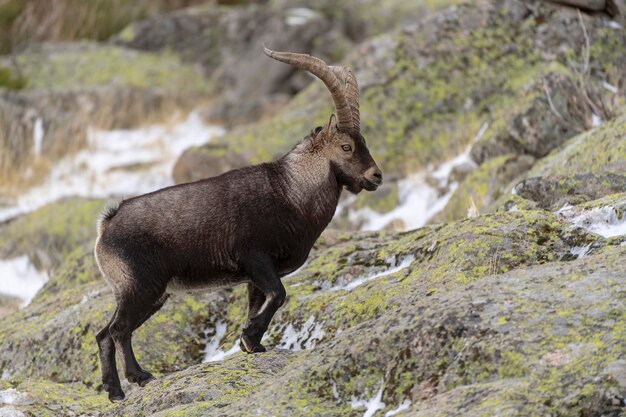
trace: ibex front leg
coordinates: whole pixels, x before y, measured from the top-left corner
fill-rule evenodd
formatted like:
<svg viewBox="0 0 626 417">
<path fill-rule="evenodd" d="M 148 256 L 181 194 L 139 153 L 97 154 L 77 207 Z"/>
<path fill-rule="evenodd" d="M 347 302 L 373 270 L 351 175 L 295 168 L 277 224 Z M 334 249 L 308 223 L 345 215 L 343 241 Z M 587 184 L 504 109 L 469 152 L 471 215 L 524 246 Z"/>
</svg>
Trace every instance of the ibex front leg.
<svg viewBox="0 0 626 417">
<path fill-rule="evenodd" d="M 283 305 L 286 297 L 286 291 L 269 256 L 258 254 L 247 256 L 242 263 L 242 268 L 252 282 L 248 286 L 248 319 L 240 339 L 240 346 L 243 351 L 249 353 L 266 352 L 265 348 L 260 342 L 269 325 L 272 318 L 279 307 Z"/>
</svg>

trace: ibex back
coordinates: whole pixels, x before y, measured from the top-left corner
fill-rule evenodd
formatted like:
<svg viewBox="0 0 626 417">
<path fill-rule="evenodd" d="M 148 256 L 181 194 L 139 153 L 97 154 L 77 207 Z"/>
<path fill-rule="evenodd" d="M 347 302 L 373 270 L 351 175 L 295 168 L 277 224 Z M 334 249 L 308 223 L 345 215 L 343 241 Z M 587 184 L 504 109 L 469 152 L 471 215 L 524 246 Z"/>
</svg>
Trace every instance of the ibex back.
<svg viewBox="0 0 626 417">
<path fill-rule="evenodd" d="M 280 278 L 295 270 L 304 263 L 314 243 L 331 220 L 343 187 L 356 194 L 363 190 L 374 191 L 382 182 L 382 174 L 370 154 L 360 130 L 358 86 L 353 73 L 346 67 L 330 67 L 321 60 L 308 55 L 265 50 L 267 56 L 311 72 L 323 81 L 331 93 L 337 113 L 325 126 L 317 128 L 293 149 L 277 161 L 231 171 L 219 176 L 166 188 L 121 202 L 119 206 L 104 213 L 99 223 L 95 254 L 100 270 L 114 290 L 117 307 L 110 321 L 96 336 L 99 347 L 103 386 L 112 401 L 124 399 L 115 362 L 116 351 L 121 355 L 125 375 L 129 381 L 143 386 L 154 377 L 140 367 L 132 353 L 131 334 L 163 305 L 170 291 L 248 284 L 248 316 L 240 338 L 240 348 L 247 353 L 266 351 L 260 342 L 275 312 L 285 302 L 286 292 Z"/>
</svg>

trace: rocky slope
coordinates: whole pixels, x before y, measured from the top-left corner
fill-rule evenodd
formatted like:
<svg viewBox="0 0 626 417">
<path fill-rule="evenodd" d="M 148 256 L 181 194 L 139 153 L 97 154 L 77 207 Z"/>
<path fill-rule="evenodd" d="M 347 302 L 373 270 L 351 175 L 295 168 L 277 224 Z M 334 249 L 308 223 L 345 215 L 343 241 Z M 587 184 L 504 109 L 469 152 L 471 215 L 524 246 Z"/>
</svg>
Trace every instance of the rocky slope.
<svg viewBox="0 0 626 417">
<path fill-rule="evenodd" d="M 457 191 L 439 220 L 451 220 L 465 217 L 468 207 L 467 196 L 472 193 L 479 210 L 484 210 L 501 195 L 512 180 L 527 171 L 534 163 L 571 137 L 619 114 L 625 103 L 624 81 L 626 62 L 623 46 L 626 42 L 624 30 L 612 26 L 608 16 L 583 14 L 580 19 L 574 9 L 539 1 L 508 0 L 504 3 L 485 1 L 466 3 L 424 16 L 402 30 L 370 39 L 356 47 L 344 62 L 355 69 L 360 85 L 362 130 L 385 175 L 387 191 L 357 199 L 354 208 L 369 206 L 382 213 L 402 203 L 398 180 L 460 155 L 472 144 L 471 157 L 481 168 L 473 175 L 494 180 L 490 190 L 471 187 L 474 177 Z M 329 98 L 321 83 L 315 83 L 300 94 L 274 118 L 231 131 L 217 143 L 189 150 L 180 160 L 175 170 L 175 177 L 180 183 L 246 164 L 270 160 L 286 152 L 315 126 L 324 123 L 332 110 Z M 463 176 L 437 186 L 441 195 L 452 192 Z M 358 224 L 348 220 L 349 210 L 344 210 L 343 222 L 336 222 L 336 227 L 355 228 Z M 381 194 L 390 201 L 379 202 Z"/>
<path fill-rule="evenodd" d="M 586 43 L 576 11 L 540 2 L 502 1 L 482 1 L 454 7 L 429 15 L 402 31 L 364 42 L 348 57 L 363 84 L 362 113 L 369 144 L 388 176 L 399 178 L 466 151 L 476 163 L 455 166 L 448 180 L 458 183 L 446 206 L 429 225 L 410 231 L 355 232 L 330 229 L 323 234 L 303 268 L 284 279 L 289 298 L 273 320 L 265 342 L 269 352 L 248 356 L 234 349 L 246 309 L 245 287 L 176 296 L 133 337 L 139 362 L 159 378 L 143 388 L 126 386 L 127 400 L 118 404 L 109 404 L 101 388 L 94 336 L 113 312 L 113 296 L 97 272 L 92 253 L 95 219 L 106 201 L 67 199 L 0 225 L 0 258 L 27 255 L 39 268 L 49 270 L 50 279 L 29 305 L 16 311 L 15 301 L 0 299 L 0 339 L 0 416 L 216 416 L 490 416 L 494 415 L 615 416 L 626 414 L 626 292 L 626 121 L 624 101 L 624 33 L 602 15 L 581 16 L 590 40 L 589 70 L 581 72 L 580 47 Z M 179 163 L 178 175 L 193 175 L 207 161 L 220 161 L 219 170 L 272 158 L 306 133 L 304 121 L 324 120 L 329 112 L 329 99 L 321 87 L 312 85 L 275 118 L 229 134 L 221 142 L 190 151 Z M 397 206 L 400 193 L 397 183 L 369 198 L 351 204 L 388 211 Z M 346 216 L 335 224 L 343 228 L 355 227 Z M 476 206 L 467 219 L 469 200 Z M 196 168 L 183 168 L 192 157 Z M 259 146 L 256 134 L 268 139 Z"/>
</svg>

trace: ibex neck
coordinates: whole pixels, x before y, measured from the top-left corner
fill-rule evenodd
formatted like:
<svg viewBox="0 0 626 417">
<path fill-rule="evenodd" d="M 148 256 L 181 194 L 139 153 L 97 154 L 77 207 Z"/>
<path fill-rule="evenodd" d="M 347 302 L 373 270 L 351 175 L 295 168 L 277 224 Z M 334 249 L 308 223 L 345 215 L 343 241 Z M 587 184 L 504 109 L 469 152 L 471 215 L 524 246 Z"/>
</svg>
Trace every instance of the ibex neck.
<svg viewBox="0 0 626 417">
<path fill-rule="evenodd" d="M 338 202 L 341 190 L 335 175 L 332 171 L 330 163 L 326 158 L 313 154 L 298 154 L 290 153 L 279 161 L 282 166 L 284 195 L 292 207 L 307 221 L 322 229 L 326 227 L 334 215 Z"/>
</svg>

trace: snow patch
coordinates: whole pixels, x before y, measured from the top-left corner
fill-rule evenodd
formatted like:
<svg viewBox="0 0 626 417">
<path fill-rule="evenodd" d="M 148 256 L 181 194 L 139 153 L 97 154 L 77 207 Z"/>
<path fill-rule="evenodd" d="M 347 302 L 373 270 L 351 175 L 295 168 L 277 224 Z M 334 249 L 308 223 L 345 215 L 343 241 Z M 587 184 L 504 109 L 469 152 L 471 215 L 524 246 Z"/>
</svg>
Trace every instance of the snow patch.
<svg viewBox="0 0 626 417">
<path fill-rule="evenodd" d="M 311 9 L 302 7 L 296 8 L 291 8 L 287 10 L 287 14 L 286 21 L 287 25 L 292 26 L 299 26 L 303 25 L 307 23 L 318 16 L 318 13 L 317 13 Z"/>
<path fill-rule="evenodd" d="M 238 341 L 231 348 L 226 351 L 220 348 L 220 345 L 227 329 L 227 323 L 218 320 L 215 325 L 214 331 L 215 333 L 204 349 L 205 357 L 203 362 L 214 362 L 223 360 L 223 359 L 236 353 L 240 350 Z"/>
<path fill-rule="evenodd" d="M 204 350 L 205 356 L 204 362 L 210 362 L 212 361 L 221 354 L 223 358 L 224 351 L 220 349 L 220 344 L 223 338 L 226 333 L 227 325 L 226 323 L 221 321 L 216 321 L 214 329 L 214 335 L 211 339 L 206 345 Z"/>
<path fill-rule="evenodd" d="M 571 206 L 565 206 L 556 212 L 561 215 L 575 227 L 579 227 L 607 238 L 612 237 L 626 235 L 626 215 L 621 220 L 617 216 L 617 212 L 613 207 L 607 206 L 596 208 L 579 213 Z"/>
<path fill-rule="evenodd" d="M 26 415 L 22 412 L 16 408 L 11 406 L 3 406 L 5 407 L 0 407 L 0 417 L 26 417 Z"/>
<path fill-rule="evenodd" d="M 578 258 L 582 258 L 586 256 L 589 251 L 591 247 L 591 243 L 587 245 L 581 246 L 577 246 L 573 247 L 570 249 L 570 253 Z"/>
<path fill-rule="evenodd" d="M 43 139 L 44 137 L 43 121 L 41 118 L 37 118 L 34 125 L 33 131 L 34 153 L 36 156 L 40 156 L 42 152 Z"/>
<path fill-rule="evenodd" d="M 0 392 L 0 404 L 17 405 L 25 405 L 32 404 L 33 400 L 25 393 L 20 392 L 13 388 L 9 388 Z"/>
<path fill-rule="evenodd" d="M 599 116 L 594 113 L 592 113 L 592 126 L 595 127 L 599 126 L 602 124 L 602 120 Z"/>
<path fill-rule="evenodd" d="M 617 94 L 619 90 L 618 89 L 618 88 L 605 81 L 602 84 L 603 87 L 609 91 L 615 94 Z"/>
<path fill-rule="evenodd" d="M 339 285 L 331 287 L 328 291 L 351 290 L 359 286 L 368 281 L 396 273 L 410 266 L 415 259 L 414 255 L 409 255 L 400 260 L 395 257 L 386 258 L 386 261 L 391 267 L 373 274 L 367 275 L 357 278 L 349 283 L 344 285 Z"/>
<path fill-rule="evenodd" d="M 368 400 L 357 399 L 353 397 L 351 401 L 351 405 L 352 409 L 360 408 L 361 406 L 366 408 L 365 414 L 364 412 L 363 417 L 372 417 L 377 411 L 385 408 L 385 405 L 382 401 L 382 396 L 384 385 L 384 381 L 381 386 L 376 395 L 372 399 Z"/>
<path fill-rule="evenodd" d="M 622 28 L 622 26 L 617 22 L 613 20 L 605 22 L 605 24 L 606 26 L 612 29 L 619 30 L 623 29 Z"/>
<path fill-rule="evenodd" d="M 314 316 L 310 316 L 298 332 L 290 322 L 286 327 L 280 341 L 277 346 L 277 348 L 286 349 L 294 351 L 306 350 L 311 349 L 323 338 L 325 334 L 322 323 L 316 323 Z"/>
<path fill-rule="evenodd" d="M 386 413 L 385 412 L 385 417 L 391 417 L 401 412 L 402 411 L 406 410 L 410 407 L 411 401 L 407 399 L 408 400 L 403 401 L 396 409 L 391 410 Z"/>
<path fill-rule="evenodd" d="M 205 362 L 211 362 L 220 361 L 224 359 L 229 356 L 233 355 L 240 351 L 239 343 L 235 343 L 230 349 L 224 352 L 225 351 L 220 350 L 212 357 L 205 360 Z"/>
<path fill-rule="evenodd" d="M 48 278 L 47 273 L 38 271 L 30 261 L 26 255 L 6 260 L 0 260 L 0 293 L 18 298 L 23 300 L 22 307 L 27 306 L 40 288 L 47 282 Z"/>
<path fill-rule="evenodd" d="M 402 220 L 404 230 L 412 230 L 424 226 L 431 218 L 444 209 L 459 183 L 450 180 L 450 175 L 455 168 L 464 164 L 475 164 L 470 155 L 471 145 L 465 149 L 463 153 L 435 168 L 431 167 L 397 182 L 399 204 L 391 211 L 384 213 L 379 213 L 367 207 L 359 210 L 350 211 L 348 215 L 349 220 L 354 223 L 362 223 L 361 230 L 381 230 L 395 220 Z M 488 123 L 483 123 L 474 141 L 478 140 L 482 137 L 489 126 Z"/>
<path fill-rule="evenodd" d="M 197 112 L 192 112 L 184 121 L 173 125 L 157 125 L 129 130 L 103 130 L 89 129 L 87 136 L 88 147 L 60 161 L 53 168 L 46 181 L 41 185 L 26 191 L 11 204 L 0 209 L 0 221 L 34 210 L 59 199 L 70 196 L 78 196 L 104 198 L 115 195 L 122 195 L 128 197 L 153 191 L 174 184 L 172 173 L 175 162 L 185 149 L 208 142 L 211 138 L 222 134 L 224 130 L 218 127 L 205 125 Z"/>
</svg>

